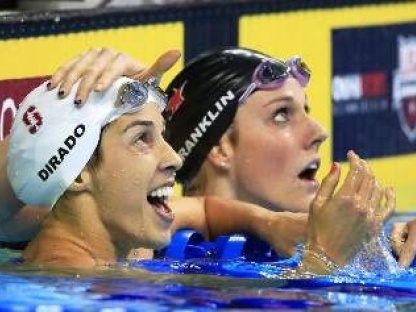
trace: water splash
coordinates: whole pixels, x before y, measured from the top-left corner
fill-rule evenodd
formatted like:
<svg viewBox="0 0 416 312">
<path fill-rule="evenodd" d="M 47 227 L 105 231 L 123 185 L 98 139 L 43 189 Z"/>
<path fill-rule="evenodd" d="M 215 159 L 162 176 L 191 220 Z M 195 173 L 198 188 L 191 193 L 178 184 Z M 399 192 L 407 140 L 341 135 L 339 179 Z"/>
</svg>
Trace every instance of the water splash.
<svg viewBox="0 0 416 312">
<path fill-rule="evenodd" d="M 343 274 L 363 277 L 386 276 L 392 277 L 403 274 L 405 270 L 396 260 L 393 256 L 387 235 L 386 235 L 385 231 L 382 231 L 368 243 L 364 247 L 355 257 L 352 261 L 339 271 L 339 273 Z"/>
</svg>

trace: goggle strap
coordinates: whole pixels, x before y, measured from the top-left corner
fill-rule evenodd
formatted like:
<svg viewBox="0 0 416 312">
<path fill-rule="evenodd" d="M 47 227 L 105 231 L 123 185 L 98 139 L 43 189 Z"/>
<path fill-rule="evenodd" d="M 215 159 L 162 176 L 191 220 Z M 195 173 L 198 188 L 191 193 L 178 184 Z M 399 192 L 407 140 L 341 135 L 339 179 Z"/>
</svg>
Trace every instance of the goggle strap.
<svg viewBox="0 0 416 312">
<path fill-rule="evenodd" d="M 258 85 L 254 82 L 252 82 L 241 96 L 239 99 L 238 103 L 240 103 L 240 104 L 244 102 L 247 98 L 254 90 L 257 86 Z"/>
</svg>

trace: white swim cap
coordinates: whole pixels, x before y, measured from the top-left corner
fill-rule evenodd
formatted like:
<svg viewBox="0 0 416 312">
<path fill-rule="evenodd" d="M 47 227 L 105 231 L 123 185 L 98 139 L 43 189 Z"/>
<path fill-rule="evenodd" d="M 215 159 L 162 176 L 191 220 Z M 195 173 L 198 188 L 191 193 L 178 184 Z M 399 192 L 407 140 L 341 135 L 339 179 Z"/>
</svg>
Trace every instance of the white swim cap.
<svg viewBox="0 0 416 312">
<path fill-rule="evenodd" d="M 19 108 L 12 127 L 8 154 L 7 173 L 12 186 L 18 198 L 27 204 L 51 207 L 77 177 L 90 159 L 99 142 L 102 127 L 126 113 L 137 112 L 146 102 L 153 102 L 159 105 L 162 111 L 165 107 L 166 103 L 164 95 L 148 83 L 143 83 L 123 77 L 117 80 L 107 91 L 91 93 L 86 103 L 81 106 L 74 105 L 76 87 L 72 88 L 71 93 L 64 99 L 59 99 L 56 90 L 48 91 L 45 83 L 36 88 L 24 99 Z"/>
</svg>

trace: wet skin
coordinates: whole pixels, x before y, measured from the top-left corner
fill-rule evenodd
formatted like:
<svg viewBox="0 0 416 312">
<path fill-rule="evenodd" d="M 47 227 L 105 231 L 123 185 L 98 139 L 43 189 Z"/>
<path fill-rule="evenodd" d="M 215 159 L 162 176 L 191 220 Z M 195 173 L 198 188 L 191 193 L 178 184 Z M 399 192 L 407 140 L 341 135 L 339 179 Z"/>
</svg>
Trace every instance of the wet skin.
<svg viewBox="0 0 416 312">
<path fill-rule="evenodd" d="M 235 125 L 238 132 L 238 138 L 233 150 L 233 179 L 235 183 L 237 198 L 252 202 L 276 211 L 307 212 L 319 186 L 315 176 L 320 164 L 319 148 L 327 137 L 325 130 L 308 114 L 309 108 L 304 90 L 295 78 L 289 78 L 279 89 L 269 90 L 259 90 L 253 93 L 244 104 L 240 106 L 235 119 Z"/>
</svg>

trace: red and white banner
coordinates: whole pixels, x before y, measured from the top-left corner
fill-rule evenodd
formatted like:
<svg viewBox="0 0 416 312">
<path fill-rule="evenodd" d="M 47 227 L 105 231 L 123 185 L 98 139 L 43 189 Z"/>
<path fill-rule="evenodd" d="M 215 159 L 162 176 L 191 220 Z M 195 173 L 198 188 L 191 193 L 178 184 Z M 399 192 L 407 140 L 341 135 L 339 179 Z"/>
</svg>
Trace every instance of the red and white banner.
<svg viewBox="0 0 416 312">
<path fill-rule="evenodd" d="M 0 81 L 0 141 L 2 140 L 9 134 L 12 123 L 17 110 L 18 106 L 27 94 L 34 88 L 39 85 L 49 77 L 32 77 L 30 78 L 20 79 L 16 79 L 4 80 Z"/>
</svg>

